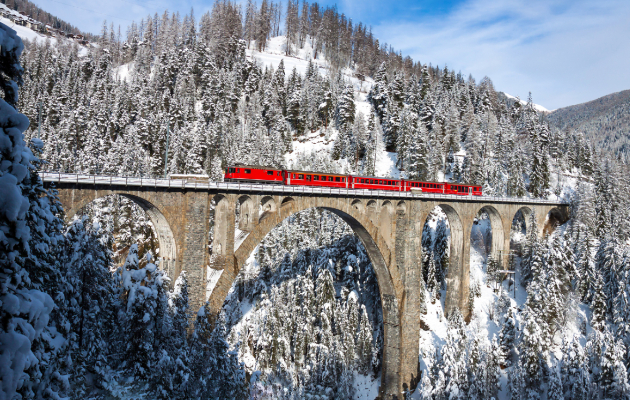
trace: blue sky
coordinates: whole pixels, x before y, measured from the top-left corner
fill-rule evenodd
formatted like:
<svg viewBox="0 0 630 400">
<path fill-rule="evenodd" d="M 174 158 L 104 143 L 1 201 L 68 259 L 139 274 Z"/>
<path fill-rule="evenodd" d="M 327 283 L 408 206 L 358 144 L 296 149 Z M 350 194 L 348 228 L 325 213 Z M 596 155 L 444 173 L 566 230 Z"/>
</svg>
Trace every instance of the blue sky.
<svg viewBox="0 0 630 400">
<path fill-rule="evenodd" d="M 323 5 L 334 5 L 355 22 L 371 25 L 376 37 L 417 60 L 454 69 L 467 75 L 471 74 L 478 80 L 489 75 L 498 90 L 523 98 L 531 91 L 535 102 L 551 109 L 585 102 L 607 94 L 630 88 L 630 0 L 511 0 L 421 1 L 343 0 L 337 1 L 325 0 L 318 2 Z M 196 17 L 211 8 L 212 1 L 194 0 L 107 0 L 34 0 L 38 5 L 84 30 L 98 33 L 104 19 L 122 27 L 123 33 L 132 19 L 138 21 L 147 14 L 162 13 L 165 9 L 187 13 L 194 7 Z"/>
</svg>

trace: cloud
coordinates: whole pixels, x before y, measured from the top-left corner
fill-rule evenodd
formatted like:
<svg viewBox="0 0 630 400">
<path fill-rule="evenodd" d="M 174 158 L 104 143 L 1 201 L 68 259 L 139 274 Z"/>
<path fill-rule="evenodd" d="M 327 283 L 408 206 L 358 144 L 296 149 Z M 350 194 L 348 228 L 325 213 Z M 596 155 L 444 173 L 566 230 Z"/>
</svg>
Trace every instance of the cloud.
<svg viewBox="0 0 630 400">
<path fill-rule="evenodd" d="M 444 16 L 418 15 L 414 21 L 400 22 L 391 18 L 374 26 L 376 36 L 423 63 L 432 63 L 473 74 L 478 80 L 484 76 L 490 76 L 497 89 L 524 98 L 531 90 L 535 102 L 552 109 L 591 100 L 603 95 L 630 88 L 630 75 L 627 70 L 630 63 L 630 2 L 614 0 L 604 2 L 568 1 L 513 0 L 507 1 L 473 0 L 461 4 Z"/>
</svg>

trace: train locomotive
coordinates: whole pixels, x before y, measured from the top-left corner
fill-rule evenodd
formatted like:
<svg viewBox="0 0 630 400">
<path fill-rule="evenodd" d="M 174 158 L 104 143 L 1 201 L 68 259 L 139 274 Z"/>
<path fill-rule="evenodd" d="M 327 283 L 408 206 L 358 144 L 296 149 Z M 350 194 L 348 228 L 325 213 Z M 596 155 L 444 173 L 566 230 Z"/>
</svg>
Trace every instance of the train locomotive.
<svg viewBox="0 0 630 400">
<path fill-rule="evenodd" d="M 412 180 L 348 175 L 291 170 L 283 170 L 257 166 L 237 165 L 227 167 L 224 177 L 225 182 L 234 182 L 264 184 L 273 184 L 291 186 L 303 186 L 336 188 L 382 190 L 463 195 L 482 196 L 482 186 L 443 182 L 428 182 Z"/>
</svg>

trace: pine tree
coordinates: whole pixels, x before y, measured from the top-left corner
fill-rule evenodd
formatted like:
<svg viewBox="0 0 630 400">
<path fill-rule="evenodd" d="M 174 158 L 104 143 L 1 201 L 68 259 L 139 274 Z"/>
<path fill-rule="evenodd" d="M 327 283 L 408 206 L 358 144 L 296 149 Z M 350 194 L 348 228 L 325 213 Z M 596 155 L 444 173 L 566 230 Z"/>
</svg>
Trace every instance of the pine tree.
<svg viewBox="0 0 630 400">
<path fill-rule="evenodd" d="M 516 329 L 514 316 L 511 311 L 506 317 L 504 322 L 499 333 L 499 342 L 501 357 L 505 366 L 509 367 L 512 363 L 515 342 L 516 336 Z"/>
<path fill-rule="evenodd" d="M 161 308 L 166 299 L 164 289 L 168 279 L 156 265 L 148 262 L 143 268 L 139 268 L 138 249 L 137 244 L 132 244 L 124 266 L 120 268 L 118 273 L 126 301 L 122 324 L 127 335 L 127 341 L 124 351 L 126 361 L 124 365 L 125 369 L 140 379 L 149 379 L 157 361 L 155 351 L 159 349 L 162 332 Z"/>
<path fill-rule="evenodd" d="M 602 278 L 599 272 L 595 271 L 595 276 L 593 282 L 591 308 L 592 313 L 591 326 L 596 330 L 602 332 L 605 326 L 607 307 L 606 295 L 604 290 Z"/>
<path fill-rule="evenodd" d="M 541 323 L 532 309 L 526 308 L 524 312 L 525 316 L 525 324 L 522 332 L 521 343 L 522 354 L 520 359 L 524 377 L 525 398 L 530 399 L 540 399 L 539 389 L 542 377 L 543 337 L 543 333 L 540 327 Z"/>
<path fill-rule="evenodd" d="M 112 259 L 107 244 L 99 237 L 102 233 L 96 222 L 92 227 L 86 226 L 88 221 L 86 217 L 76 220 L 71 224 L 66 235 L 67 248 L 64 263 L 67 269 L 66 276 L 71 291 L 64 295 L 72 306 L 67 310 L 71 327 L 71 346 L 76 359 L 73 374 L 73 392 L 86 394 L 88 375 L 92 375 L 91 384 L 97 385 L 105 378 L 107 366 L 106 355 L 107 339 L 113 317 L 113 302 L 111 297 L 114 292 L 110 271 Z"/>
<path fill-rule="evenodd" d="M 521 263 L 521 267 L 522 281 L 525 287 L 530 283 L 534 276 L 534 270 L 535 266 L 533 265 L 536 257 L 540 257 L 540 244 L 537 235 L 538 230 L 536 220 L 536 216 L 533 211 L 529 216 L 529 223 L 527 227 L 528 228 L 526 240 L 523 251 L 523 255 Z"/>
<path fill-rule="evenodd" d="M 627 398 L 630 393 L 630 384 L 628 383 L 627 368 L 623 361 L 625 356 L 626 350 L 621 340 L 615 339 L 607 329 L 604 335 L 605 350 L 602 355 L 601 362 L 601 366 L 600 385 L 603 390 L 604 395 L 608 398 Z"/>
<path fill-rule="evenodd" d="M 445 389 L 451 398 L 465 398 L 465 390 L 468 384 L 466 373 L 466 359 L 465 354 L 466 350 L 464 337 L 465 337 L 463 317 L 457 308 L 449 315 L 448 322 L 448 327 L 446 343 L 443 350 L 442 357 L 443 367 L 447 384 Z"/>
<path fill-rule="evenodd" d="M 570 394 L 571 399 L 584 400 L 588 398 L 589 376 L 586 363 L 586 358 L 583 350 L 577 340 L 564 341 L 563 348 L 563 359 L 561 371 L 563 378 L 563 392 Z"/>
<path fill-rule="evenodd" d="M 361 320 L 357 340 L 358 368 L 359 374 L 368 375 L 371 361 L 371 355 L 373 350 L 372 345 L 372 328 L 364 304 L 361 307 Z"/>
<path fill-rule="evenodd" d="M 429 263 L 427 275 L 427 289 L 431 294 L 431 302 L 434 303 L 435 299 L 439 298 L 439 291 L 441 287 L 437 280 L 437 275 L 435 261 L 433 257 L 429 254 Z"/>
<path fill-rule="evenodd" d="M 175 283 L 172 293 L 170 294 L 168 314 L 163 328 L 164 332 L 164 339 L 158 351 L 159 357 L 157 361 L 156 370 L 152 377 L 158 398 L 169 398 L 175 395 L 182 395 L 187 392 L 191 373 L 190 368 L 189 349 L 187 340 L 188 332 L 189 309 L 188 300 L 188 284 L 185 271 L 182 272 Z"/>
<path fill-rule="evenodd" d="M 564 400 L 564 395 L 562 391 L 562 382 L 561 377 L 556 368 L 552 367 L 550 372 L 548 388 L 547 393 L 547 399 L 552 400 Z"/>
</svg>

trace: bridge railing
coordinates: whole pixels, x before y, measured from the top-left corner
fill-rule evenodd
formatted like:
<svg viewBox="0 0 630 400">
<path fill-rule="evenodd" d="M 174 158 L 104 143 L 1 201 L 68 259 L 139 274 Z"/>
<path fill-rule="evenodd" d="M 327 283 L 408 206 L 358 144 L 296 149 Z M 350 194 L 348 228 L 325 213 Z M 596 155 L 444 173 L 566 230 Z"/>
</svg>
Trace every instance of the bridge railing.
<svg viewBox="0 0 630 400">
<path fill-rule="evenodd" d="M 166 188 L 203 190 L 218 189 L 242 191 L 254 191 L 264 193 L 313 194 L 321 194 L 369 197 L 404 198 L 440 200 L 453 200 L 483 202 L 500 202 L 550 204 L 554 205 L 565 204 L 565 202 L 541 199 L 488 196 L 465 196 L 431 193 L 421 193 L 360 189 L 330 188 L 257 184 L 230 182 L 205 182 L 189 181 L 185 179 L 170 179 L 135 177 L 125 177 L 94 175 L 88 175 L 52 172 L 40 172 L 40 176 L 44 182 L 71 183 L 86 185 L 99 185 Z"/>
</svg>

